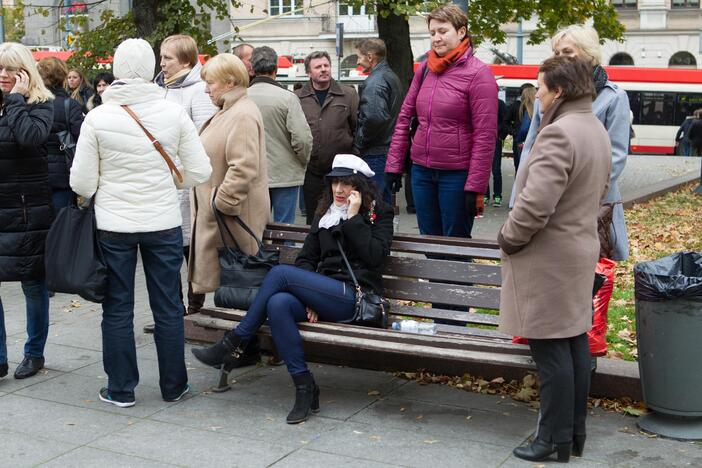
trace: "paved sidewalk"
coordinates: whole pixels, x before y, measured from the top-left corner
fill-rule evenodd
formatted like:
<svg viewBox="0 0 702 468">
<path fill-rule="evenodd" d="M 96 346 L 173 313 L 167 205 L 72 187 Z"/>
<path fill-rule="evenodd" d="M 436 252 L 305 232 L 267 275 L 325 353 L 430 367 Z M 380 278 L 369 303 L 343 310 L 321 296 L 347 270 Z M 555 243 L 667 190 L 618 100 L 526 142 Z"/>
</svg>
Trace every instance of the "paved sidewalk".
<svg viewBox="0 0 702 468">
<path fill-rule="evenodd" d="M 321 412 L 302 425 L 290 426 L 283 422 L 293 403 L 293 388 L 284 367 L 253 367 L 237 370 L 233 390 L 220 395 L 208 391 L 216 379 L 216 371 L 196 363 L 186 345 L 186 360 L 193 392 L 180 403 L 165 403 L 160 397 L 155 347 L 152 336 L 141 333 L 142 326 L 152 321 L 140 265 L 136 283 L 135 330 L 141 375 L 136 407 L 121 409 L 98 401 L 97 391 L 106 381 L 101 362 L 100 306 L 61 293 L 51 300 L 51 325 L 45 354 L 47 370 L 30 379 L 14 380 L 11 375 L 21 357 L 25 334 L 24 299 L 18 283 L 3 283 L 0 288 L 5 313 L 11 376 L 0 379 L 0 467 L 43 466 L 67 467 L 256 466 L 305 467 L 352 466 L 365 467 L 398 466 L 485 467 L 542 466 L 512 458 L 511 449 L 525 441 L 535 427 L 536 411 L 528 406 L 499 396 L 480 395 L 437 385 L 423 386 L 395 378 L 392 374 L 313 364 L 312 369 L 321 388 Z M 614 466 L 635 467 L 702 466 L 702 445 L 647 437 L 636 430 L 636 418 L 594 410 L 588 422 L 588 441 L 584 458 L 571 460 L 575 466 Z M 699 169 L 700 160 L 690 158 L 654 158 L 635 163 L 633 157 L 622 179 L 623 191 Z M 476 227 L 476 237 L 487 237 L 504 220 L 505 208 L 490 209 Z M 504 159 L 505 196 L 509 193 L 511 160 Z M 415 217 L 403 214 L 402 228 L 416 226 Z"/>
<path fill-rule="evenodd" d="M 312 364 L 312 370 L 321 388 L 321 412 L 302 425 L 290 426 L 283 422 L 293 403 L 293 387 L 284 367 L 250 367 L 236 371 L 234 389 L 221 395 L 207 390 L 216 381 L 216 371 L 194 361 L 188 344 L 185 356 L 193 392 L 180 403 L 166 403 L 160 398 L 155 347 L 151 336 L 141 333 L 141 327 L 151 320 L 140 266 L 138 270 L 135 323 L 141 381 L 137 389 L 137 405 L 124 410 L 98 401 L 97 390 L 106 383 L 101 360 L 100 311 L 96 305 L 82 301 L 71 306 L 74 297 L 59 294 L 52 300 L 50 333 L 46 351 L 46 371 L 30 379 L 16 380 L 9 376 L 0 381 L 0 467 L 43 466 L 67 467 L 256 466 L 304 467 L 353 466 L 364 467 L 397 466 L 487 467 L 536 466 L 511 457 L 511 449 L 525 441 L 535 427 L 536 411 L 528 406 L 499 396 L 480 395 L 437 385 L 425 386 L 395 378 L 392 374 Z M 572 460 L 575 466 L 702 466 L 702 445 L 646 437 L 637 431 L 634 418 L 597 410 L 591 413 L 585 458 Z M 21 357 L 24 334 L 24 301 L 17 283 L 5 283 L 0 290 L 5 307 L 11 374 Z"/>
</svg>

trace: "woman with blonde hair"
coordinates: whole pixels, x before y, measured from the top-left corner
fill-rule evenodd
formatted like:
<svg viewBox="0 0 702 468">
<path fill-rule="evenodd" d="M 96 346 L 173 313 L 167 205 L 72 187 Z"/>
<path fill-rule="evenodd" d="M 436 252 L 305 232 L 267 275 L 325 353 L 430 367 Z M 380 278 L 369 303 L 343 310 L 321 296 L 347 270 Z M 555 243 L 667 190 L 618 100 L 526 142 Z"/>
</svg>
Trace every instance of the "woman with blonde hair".
<svg viewBox="0 0 702 468">
<path fill-rule="evenodd" d="M 613 218 L 609 236 L 612 242 L 611 260 L 620 261 L 626 260 L 629 250 L 627 232 L 618 184 L 618 179 L 624 169 L 630 141 L 630 106 L 626 92 L 608 79 L 607 73 L 601 65 L 601 48 L 598 34 L 592 27 L 575 24 L 560 30 L 551 38 L 551 45 L 555 56 L 563 55 L 582 59 L 593 65 L 593 81 L 597 95 L 592 105 L 594 113 L 607 130 L 612 148 L 612 168 L 608 194 L 603 203 L 614 203 Z M 539 99 L 535 103 L 534 115 L 524 145 L 521 157 L 523 163 L 528 160 L 530 151 L 535 142 L 542 118 Z M 513 188 L 510 206 L 514 203 L 516 192 Z"/>
<path fill-rule="evenodd" d="M 247 97 L 248 73 L 242 61 L 232 54 L 224 53 L 213 57 L 203 66 L 201 76 L 206 84 L 206 91 L 214 105 L 219 108 L 218 112 L 205 123 L 199 135 L 212 164 L 212 174 L 210 180 L 194 189 L 193 221 L 189 265 L 189 279 L 196 294 L 213 292 L 218 288 L 220 271 L 218 259 L 218 249 L 222 247 L 222 239 L 213 210 L 213 202 L 233 234 L 240 248 L 248 254 L 255 254 L 258 250 L 257 242 L 235 222 L 234 217 L 239 217 L 260 240 L 269 218 L 270 204 L 267 180 L 267 159 L 262 118 L 257 105 Z"/>
<path fill-rule="evenodd" d="M 76 99 L 82 107 L 84 113 L 88 113 L 87 103 L 94 93 L 93 89 L 88 84 L 83 73 L 78 68 L 73 68 L 69 70 L 65 87 L 71 98 Z"/>
<path fill-rule="evenodd" d="M 19 43 L 7 42 L 0 45 L 0 88 L 2 92 L 0 119 L 0 282 L 21 281 L 26 301 L 27 329 L 28 338 L 24 347 L 24 357 L 14 374 L 15 378 L 20 379 L 35 375 L 44 365 L 44 348 L 48 334 L 49 320 L 49 299 L 44 276 L 44 242 L 53 217 L 47 157 L 47 141 L 51 130 L 53 118 L 53 96 L 44 84 L 30 50 Z M 3 307 L 0 301 L 0 377 L 7 375 L 8 369 Z"/>
</svg>

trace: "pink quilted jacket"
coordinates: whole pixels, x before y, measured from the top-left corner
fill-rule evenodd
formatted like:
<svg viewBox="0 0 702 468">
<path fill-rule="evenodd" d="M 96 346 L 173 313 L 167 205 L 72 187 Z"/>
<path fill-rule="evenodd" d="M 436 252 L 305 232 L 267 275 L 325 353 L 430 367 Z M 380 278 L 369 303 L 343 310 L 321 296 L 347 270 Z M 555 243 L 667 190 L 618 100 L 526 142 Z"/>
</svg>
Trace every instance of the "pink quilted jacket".
<svg viewBox="0 0 702 468">
<path fill-rule="evenodd" d="M 473 54 L 471 47 L 465 54 L 441 74 L 437 75 L 430 70 L 424 78 L 427 62 L 423 63 L 417 70 L 398 117 L 390 148 L 387 157 L 386 172 L 402 174 L 409 142 L 409 128 L 412 117 L 418 116 L 419 125 L 411 145 L 411 158 L 414 163 L 431 169 L 454 170 L 467 170 L 469 174 L 463 190 L 485 193 L 489 180 L 497 135 L 498 89 L 495 78 L 489 68 Z"/>
</svg>

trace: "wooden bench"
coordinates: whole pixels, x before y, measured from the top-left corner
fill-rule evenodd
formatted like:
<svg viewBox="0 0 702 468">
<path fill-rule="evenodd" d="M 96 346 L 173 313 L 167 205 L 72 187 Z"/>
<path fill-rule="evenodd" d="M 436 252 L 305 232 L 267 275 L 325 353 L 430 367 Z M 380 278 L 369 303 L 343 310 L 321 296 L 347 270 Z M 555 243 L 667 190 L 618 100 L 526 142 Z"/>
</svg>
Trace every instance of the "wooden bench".
<svg viewBox="0 0 702 468">
<path fill-rule="evenodd" d="M 419 369 L 450 375 L 469 373 L 487 378 L 502 377 L 508 380 L 521 378 L 526 372 L 536 370 L 527 345 L 512 344 L 511 337 L 497 331 L 501 277 L 498 246 L 494 241 L 401 234 L 395 234 L 391 248 L 391 256 L 387 259 L 384 274 L 385 297 L 392 302 L 389 324 L 407 318 L 441 321 L 434 335 L 408 333 L 390 329 L 382 330 L 346 324 L 304 322 L 299 324 L 307 360 L 384 371 L 415 371 Z M 244 315 L 245 311 L 217 308 L 205 308 L 200 313 L 185 317 L 186 339 L 210 343 L 219 340 L 225 331 L 231 330 Z M 270 224 L 264 232 L 264 243 L 281 251 L 280 262 L 286 264 L 293 263 L 307 232 L 307 226 Z M 262 349 L 274 350 L 269 327 L 263 326 L 259 333 Z M 632 380 L 617 384 L 623 389 L 606 393 L 636 395 L 629 389 Z"/>
</svg>

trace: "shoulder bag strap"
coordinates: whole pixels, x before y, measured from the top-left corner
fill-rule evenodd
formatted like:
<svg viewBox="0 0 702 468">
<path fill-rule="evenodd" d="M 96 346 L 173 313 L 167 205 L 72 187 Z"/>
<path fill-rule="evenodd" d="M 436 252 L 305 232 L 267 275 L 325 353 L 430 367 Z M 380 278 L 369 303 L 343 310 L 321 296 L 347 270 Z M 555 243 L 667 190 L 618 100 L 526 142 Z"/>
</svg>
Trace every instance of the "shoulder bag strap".
<svg viewBox="0 0 702 468">
<path fill-rule="evenodd" d="M 337 239 L 337 244 L 340 252 L 348 270 L 355 287 L 358 292 L 362 292 L 359 284 L 347 258 L 344 250 L 339 239 Z"/>
<path fill-rule="evenodd" d="M 237 249 L 241 250 L 233 234 L 222 218 L 221 214 L 217 208 L 213 198 L 212 205 L 212 209 L 215 217 L 219 226 L 220 232 L 224 244 L 226 247 L 226 242 L 224 236 L 224 231 L 228 234 Z M 261 241 L 256 236 L 250 228 L 241 220 L 239 216 L 234 216 L 233 218 L 235 222 L 241 226 L 256 242 L 259 250 L 263 250 L 263 245 Z"/>
<path fill-rule="evenodd" d="M 182 184 L 183 178 L 177 168 L 168 154 L 160 143 L 144 126 L 138 117 L 131 109 L 128 105 L 120 105 L 136 122 L 144 132 L 151 142 L 156 149 L 161 155 L 166 162 L 171 172 L 171 173 L 175 173 L 178 179 Z"/>
<path fill-rule="evenodd" d="M 70 133 L 70 120 L 69 116 L 70 112 L 70 98 L 65 98 L 64 101 L 64 110 L 66 126 L 66 130 Z"/>
</svg>

